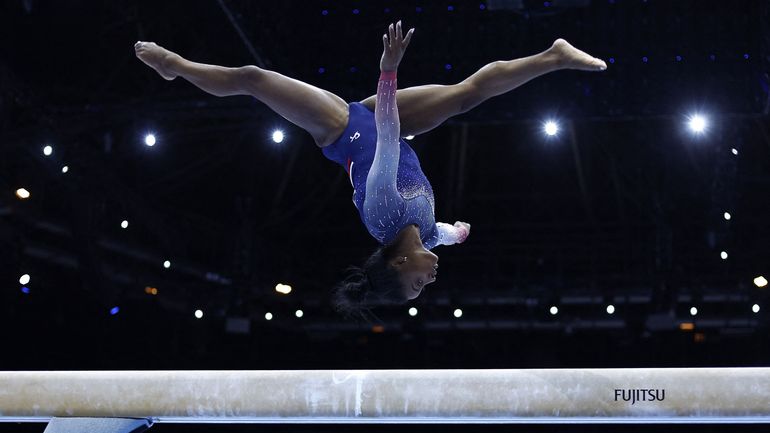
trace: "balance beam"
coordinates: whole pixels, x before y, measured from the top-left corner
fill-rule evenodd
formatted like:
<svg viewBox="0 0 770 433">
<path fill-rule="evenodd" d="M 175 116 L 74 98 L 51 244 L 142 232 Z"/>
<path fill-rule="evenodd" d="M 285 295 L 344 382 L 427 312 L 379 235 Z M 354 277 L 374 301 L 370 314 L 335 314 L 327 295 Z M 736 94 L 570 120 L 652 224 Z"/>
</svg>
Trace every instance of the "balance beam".
<svg viewBox="0 0 770 433">
<path fill-rule="evenodd" d="M 770 368 L 703 368 L 699 369 L 542 369 L 520 370 L 365 370 L 333 371 L 122 371 L 0 372 L 0 422 L 70 422 L 129 419 L 145 421 L 148 426 L 155 423 L 594 423 L 770 423 Z M 48 431 L 65 431 L 50 423 Z M 137 431 L 108 427 L 106 431 Z"/>
</svg>

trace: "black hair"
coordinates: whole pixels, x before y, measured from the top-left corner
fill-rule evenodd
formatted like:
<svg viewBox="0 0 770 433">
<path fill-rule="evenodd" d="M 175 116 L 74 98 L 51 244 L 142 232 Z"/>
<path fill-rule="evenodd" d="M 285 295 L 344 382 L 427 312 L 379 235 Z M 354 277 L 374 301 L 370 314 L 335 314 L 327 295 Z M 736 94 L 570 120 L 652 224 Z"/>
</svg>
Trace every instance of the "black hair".
<svg viewBox="0 0 770 433">
<path fill-rule="evenodd" d="M 395 304 L 403 304 L 407 302 L 399 275 L 395 268 L 388 263 L 395 257 L 396 250 L 395 245 L 391 245 L 378 247 L 365 262 L 362 267 L 351 266 L 347 269 L 345 278 L 332 289 L 332 301 L 335 310 L 347 318 L 366 322 L 379 321 L 370 310 L 374 306 L 388 303 Z"/>
</svg>

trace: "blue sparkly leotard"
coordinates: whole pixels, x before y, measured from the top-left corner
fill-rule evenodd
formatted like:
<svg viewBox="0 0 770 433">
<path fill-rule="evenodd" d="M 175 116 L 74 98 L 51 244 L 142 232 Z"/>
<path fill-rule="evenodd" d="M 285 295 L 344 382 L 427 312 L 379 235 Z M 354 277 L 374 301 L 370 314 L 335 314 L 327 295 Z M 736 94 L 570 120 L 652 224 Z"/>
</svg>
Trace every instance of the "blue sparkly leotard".
<svg viewBox="0 0 770 433">
<path fill-rule="evenodd" d="M 401 229 L 415 223 L 419 228 L 420 236 L 424 246 L 430 250 L 437 245 L 449 245 L 464 241 L 469 233 L 465 228 L 435 221 L 433 189 L 421 169 L 416 154 L 406 142 L 400 138 L 400 125 L 396 100 L 396 72 L 383 72 L 380 77 L 376 99 L 376 112 L 373 113 L 360 103 L 349 104 L 349 122 L 343 134 L 332 144 L 322 149 L 324 156 L 342 165 L 347 171 L 354 190 L 353 201 L 367 230 L 380 243 L 386 245 L 392 242 Z"/>
</svg>

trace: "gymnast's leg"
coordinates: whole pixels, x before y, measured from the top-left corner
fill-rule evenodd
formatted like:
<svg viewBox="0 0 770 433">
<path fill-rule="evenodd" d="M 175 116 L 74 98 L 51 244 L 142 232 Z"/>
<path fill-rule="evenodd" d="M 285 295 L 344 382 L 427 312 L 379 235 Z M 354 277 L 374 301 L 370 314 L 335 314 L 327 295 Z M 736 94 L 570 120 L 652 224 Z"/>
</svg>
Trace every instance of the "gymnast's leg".
<svg viewBox="0 0 770 433">
<path fill-rule="evenodd" d="M 460 83 L 453 85 L 430 85 L 407 88 L 398 91 L 397 95 L 402 135 L 415 135 L 426 132 L 436 127 L 449 118 L 468 111 L 490 98 L 510 91 L 541 75 L 563 69 L 574 69 L 592 71 L 606 70 L 606 65 L 603 61 L 575 48 L 563 39 L 557 39 L 548 50 L 532 56 L 508 61 L 498 61 L 488 64 Z M 375 106 L 375 95 L 361 102 L 373 110 Z"/>
<path fill-rule="evenodd" d="M 344 130 L 348 121 L 348 104 L 336 95 L 305 83 L 255 66 L 246 66 L 233 68 L 192 62 L 151 42 L 136 42 L 135 49 L 137 57 L 158 72 L 164 79 L 171 80 L 179 76 L 214 96 L 251 95 L 291 122 L 309 132 L 320 148 L 332 143 Z"/>
</svg>

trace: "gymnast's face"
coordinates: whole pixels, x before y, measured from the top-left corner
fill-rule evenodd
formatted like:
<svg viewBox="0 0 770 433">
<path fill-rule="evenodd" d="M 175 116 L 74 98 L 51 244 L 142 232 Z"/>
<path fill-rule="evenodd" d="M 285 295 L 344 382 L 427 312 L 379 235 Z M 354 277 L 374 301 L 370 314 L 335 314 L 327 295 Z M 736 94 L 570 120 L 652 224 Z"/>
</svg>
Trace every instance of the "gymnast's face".
<svg viewBox="0 0 770 433">
<path fill-rule="evenodd" d="M 438 265 L 438 256 L 425 248 L 418 248 L 397 258 L 395 265 L 400 277 L 406 299 L 411 300 L 419 296 L 425 286 L 432 283 L 436 280 Z"/>
</svg>

